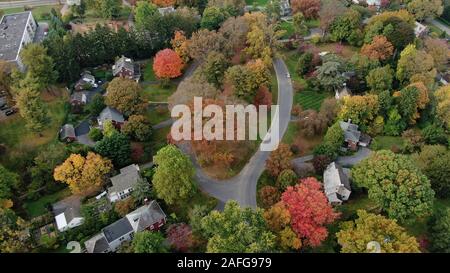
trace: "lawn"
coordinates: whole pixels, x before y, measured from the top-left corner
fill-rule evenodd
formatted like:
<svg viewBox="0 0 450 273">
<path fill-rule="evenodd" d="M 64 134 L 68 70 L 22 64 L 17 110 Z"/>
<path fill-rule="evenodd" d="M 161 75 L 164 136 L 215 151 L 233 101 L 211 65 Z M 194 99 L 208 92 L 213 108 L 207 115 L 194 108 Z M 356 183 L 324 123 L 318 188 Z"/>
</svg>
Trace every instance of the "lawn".
<svg viewBox="0 0 450 273">
<path fill-rule="evenodd" d="M 158 106 L 162 108 L 158 109 L 154 107 L 150 108 L 146 113 L 146 116 L 150 122 L 151 125 L 155 125 L 159 123 L 169 119 L 170 117 L 170 113 L 166 106 Z"/>
<path fill-rule="evenodd" d="M 267 4 L 269 0 L 246 0 L 246 4 L 248 5 L 252 5 L 256 4 L 258 6 L 263 6 L 267 5 Z"/>
<path fill-rule="evenodd" d="M 374 150 L 389 150 L 393 147 L 395 147 L 395 146 L 399 148 L 403 147 L 404 143 L 404 141 L 401 137 L 389 136 L 376 136 L 372 141 L 370 148 Z"/>
<path fill-rule="evenodd" d="M 299 148 L 299 152 L 294 156 L 303 156 L 307 155 L 312 154 L 314 147 L 315 147 L 322 142 L 323 136 L 319 135 L 311 137 L 305 137 L 299 130 L 296 122 L 290 122 L 287 129 L 286 133 L 283 137 L 282 142 L 289 145 L 295 144 Z"/>
<path fill-rule="evenodd" d="M 320 92 L 305 90 L 301 91 L 294 94 L 294 104 L 298 104 L 301 105 L 302 109 L 305 110 L 311 109 L 315 110 L 319 110 L 322 103 L 325 98 L 330 97 L 330 93 Z"/>
<path fill-rule="evenodd" d="M 52 204 L 62 199 L 71 195 L 70 189 L 69 188 L 65 188 L 65 189 L 55 193 L 44 196 L 39 199 L 35 201 L 25 202 L 24 207 L 28 214 L 30 218 L 33 218 L 44 214 L 47 212 L 47 208 L 46 208 L 48 204 Z"/>
<path fill-rule="evenodd" d="M 61 90 L 55 96 L 47 94 L 49 93 L 43 94 L 43 98 L 47 105 L 48 114 L 51 120 L 46 129 L 41 134 L 41 136 L 27 129 L 25 120 L 17 113 L 5 121 L 0 122 L 0 143 L 4 143 L 8 148 L 5 156 L 0 158 L 0 163 L 2 163 L 9 167 L 15 166 L 17 157 L 25 156 L 33 152 L 37 148 L 50 143 L 56 141 L 58 132 L 65 118 L 67 111 L 65 99 L 66 99 L 67 93 Z"/>
<path fill-rule="evenodd" d="M 145 66 L 144 70 L 144 74 L 143 75 L 144 81 L 156 81 L 157 79 L 153 70 L 153 59 L 151 59 Z"/>
<path fill-rule="evenodd" d="M 58 11 L 63 7 L 60 5 L 46 5 L 48 6 L 44 6 L 32 7 L 31 9 L 33 16 L 37 21 L 46 21 L 50 19 L 49 16 L 51 9 L 53 8 Z M 4 14 L 8 14 L 21 12 L 25 11 L 23 7 L 20 7 L 16 8 L 11 8 L 3 9 Z"/>
<path fill-rule="evenodd" d="M 168 98 L 176 91 L 176 85 L 172 83 L 170 83 L 168 87 L 163 87 L 159 84 L 149 84 L 143 87 L 142 94 L 144 100 L 148 101 L 157 102 L 167 102 Z"/>
<path fill-rule="evenodd" d="M 317 48 L 321 51 L 329 51 L 327 52 L 335 53 L 340 55 L 344 58 L 346 59 L 350 59 L 353 55 L 359 52 L 359 48 L 343 44 L 335 43 L 324 43 L 326 44 L 321 44 L 317 45 Z"/>
<path fill-rule="evenodd" d="M 281 24 L 281 29 L 286 31 L 282 38 L 285 39 L 287 39 L 293 35 L 294 33 L 293 23 L 292 22 L 288 22 L 284 21 Z"/>
</svg>

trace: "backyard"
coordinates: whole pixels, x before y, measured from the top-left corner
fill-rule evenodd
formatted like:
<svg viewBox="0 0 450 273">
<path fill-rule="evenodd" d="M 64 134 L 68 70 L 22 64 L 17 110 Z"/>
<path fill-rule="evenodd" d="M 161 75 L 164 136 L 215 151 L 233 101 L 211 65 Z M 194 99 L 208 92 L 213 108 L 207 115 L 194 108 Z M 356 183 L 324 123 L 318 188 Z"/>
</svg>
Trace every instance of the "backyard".
<svg viewBox="0 0 450 273">
<path fill-rule="evenodd" d="M 31 9 L 33 16 L 37 21 L 46 21 L 50 19 L 50 12 L 53 8 L 56 10 L 60 10 L 62 7 L 62 5 L 46 5 L 48 6 L 44 6 L 32 7 Z M 13 13 L 24 12 L 25 11 L 24 7 L 19 7 L 17 8 L 11 8 L 3 9 L 4 14 L 9 14 Z"/>
<path fill-rule="evenodd" d="M 62 190 L 52 194 L 46 195 L 37 200 L 33 201 L 29 201 L 25 203 L 23 207 L 24 207 L 29 217 L 32 218 L 45 214 L 47 211 L 47 206 L 65 198 L 71 195 L 70 188 L 66 188 Z"/>
</svg>

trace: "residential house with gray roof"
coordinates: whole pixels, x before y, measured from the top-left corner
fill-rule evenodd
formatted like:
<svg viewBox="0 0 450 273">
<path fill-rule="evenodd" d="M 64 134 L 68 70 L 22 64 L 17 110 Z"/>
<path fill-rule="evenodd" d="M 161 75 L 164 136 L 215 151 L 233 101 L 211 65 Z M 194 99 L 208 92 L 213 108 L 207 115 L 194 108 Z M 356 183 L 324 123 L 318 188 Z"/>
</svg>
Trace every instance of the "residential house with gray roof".
<svg viewBox="0 0 450 273">
<path fill-rule="evenodd" d="M 37 24 L 30 10 L 23 12 L 4 15 L 0 22 L 0 59 L 15 64 L 22 72 L 26 69 L 20 58 L 20 53 L 27 44 L 32 43 L 36 33 L 37 28 Z"/>
<path fill-rule="evenodd" d="M 132 192 L 138 181 L 142 179 L 140 172 L 139 166 L 137 164 L 133 164 L 128 166 L 121 169 L 119 174 L 115 176 L 110 178 L 113 187 L 108 188 L 108 198 L 111 202 L 115 202 L 126 198 L 131 195 Z"/>
<path fill-rule="evenodd" d="M 355 152 L 358 148 L 358 146 L 367 147 L 370 143 L 371 139 L 369 135 L 364 134 L 358 129 L 358 125 L 351 123 L 351 122 L 350 118 L 348 121 L 341 121 L 339 122 L 340 126 L 343 131 L 344 135 L 344 140 L 347 145 L 347 148 Z"/>
<path fill-rule="evenodd" d="M 350 182 L 348 176 L 344 172 L 343 168 L 338 164 L 333 162 L 328 165 L 323 174 L 324 188 L 325 194 L 330 204 L 335 205 L 340 205 L 343 201 L 347 201 L 351 193 L 351 189 Z"/>
<path fill-rule="evenodd" d="M 70 124 L 66 124 L 62 126 L 59 132 L 59 137 L 61 141 L 70 142 L 72 142 L 76 140 L 76 136 L 74 127 Z"/>
<path fill-rule="evenodd" d="M 121 56 L 115 63 L 112 68 L 113 76 L 116 77 L 121 77 L 131 79 L 136 81 L 138 83 L 141 76 L 141 73 L 139 64 L 134 63 L 132 59 L 124 56 Z"/>
<path fill-rule="evenodd" d="M 105 107 L 99 115 L 97 119 L 99 127 L 103 129 L 103 126 L 104 122 L 108 121 L 108 120 L 112 122 L 113 125 L 117 128 L 121 128 L 121 127 L 125 121 L 125 119 L 123 115 L 118 111 L 108 106 L 109 107 Z"/>
</svg>

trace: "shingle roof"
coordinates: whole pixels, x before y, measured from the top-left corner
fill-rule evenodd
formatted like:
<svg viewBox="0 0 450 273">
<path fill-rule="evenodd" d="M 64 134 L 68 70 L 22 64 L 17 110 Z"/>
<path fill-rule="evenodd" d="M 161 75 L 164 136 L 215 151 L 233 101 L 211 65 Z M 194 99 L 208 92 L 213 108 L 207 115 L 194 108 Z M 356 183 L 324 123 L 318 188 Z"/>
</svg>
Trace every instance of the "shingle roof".
<svg viewBox="0 0 450 273">
<path fill-rule="evenodd" d="M 108 120 L 112 120 L 118 122 L 124 122 L 124 118 L 122 114 L 121 113 L 114 109 L 109 107 L 105 107 L 99 115 L 99 118 L 102 122 Z"/>
<path fill-rule="evenodd" d="M 109 247 L 109 245 L 104 236 L 103 233 L 99 233 L 85 242 L 85 246 L 88 253 L 102 253 L 108 249 Z"/>
<path fill-rule="evenodd" d="M 154 224 L 159 222 L 167 216 L 165 214 L 157 202 L 153 200 L 147 205 L 143 206 L 128 214 L 126 217 L 132 225 L 135 232 L 139 232 L 144 230 Z"/>
<path fill-rule="evenodd" d="M 350 183 L 348 178 L 343 171 L 342 167 L 338 164 L 332 161 L 327 167 L 324 172 L 323 176 L 324 186 L 324 190 L 326 195 L 330 201 L 330 202 L 337 201 L 336 198 L 340 200 L 339 195 L 341 194 L 342 186 L 349 191 L 351 191 Z"/>
<path fill-rule="evenodd" d="M 113 186 L 108 189 L 108 192 L 120 192 L 136 185 L 137 183 L 141 178 L 137 165 L 133 164 L 133 165 L 128 166 L 120 170 L 121 173 L 115 176 L 110 178 L 111 182 L 112 182 Z"/>
<path fill-rule="evenodd" d="M 107 227 L 106 227 L 102 230 L 107 242 L 110 243 L 123 236 L 133 231 L 133 229 L 130 223 L 127 218 L 122 218 Z"/>
<path fill-rule="evenodd" d="M 60 137 L 61 139 L 65 139 L 67 137 L 76 137 L 75 132 L 73 125 L 69 124 L 64 124 L 60 131 Z"/>
<path fill-rule="evenodd" d="M 3 16 L 0 23 L 0 59 L 10 61 L 15 60 L 18 54 L 29 17 L 31 16 L 31 11 L 26 11 L 24 12 L 11 14 Z"/>
<path fill-rule="evenodd" d="M 115 76 L 123 69 L 125 69 L 133 72 L 134 75 L 134 69 L 135 67 L 133 62 L 131 59 L 124 56 L 123 56 L 117 60 L 113 68 L 113 75 Z"/>
<path fill-rule="evenodd" d="M 340 121 L 340 126 L 343 131 L 344 131 L 344 135 L 345 141 L 348 141 L 359 142 L 360 136 L 361 136 L 361 132 L 358 129 L 358 125 L 348 122 Z"/>
</svg>

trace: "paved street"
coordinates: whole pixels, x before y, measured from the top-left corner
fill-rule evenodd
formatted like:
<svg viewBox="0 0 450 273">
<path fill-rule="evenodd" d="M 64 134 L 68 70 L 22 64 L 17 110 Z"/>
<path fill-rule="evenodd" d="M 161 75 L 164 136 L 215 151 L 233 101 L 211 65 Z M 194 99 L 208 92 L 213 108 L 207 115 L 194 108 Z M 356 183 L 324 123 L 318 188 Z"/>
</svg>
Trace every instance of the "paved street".
<svg viewBox="0 0 450 273">
<path fill-rule="evenodd" d="M 54 5 L 59 4 L 64 1 L 54 0 L 24 0 L 22 1 L 14 1 L 0 2 L 0 9 L 9 8 L 13 8 L 27 6 L 33 7 L 37 6 Z"/>
</svg>

